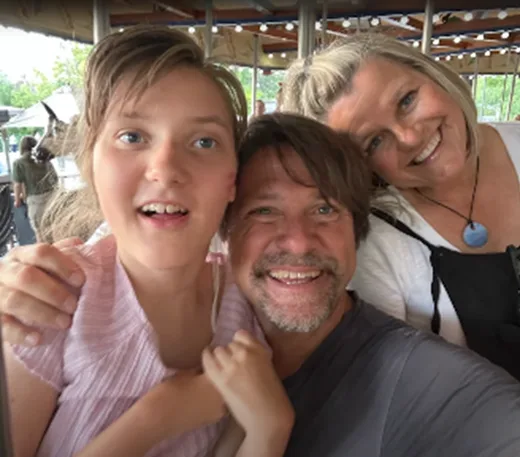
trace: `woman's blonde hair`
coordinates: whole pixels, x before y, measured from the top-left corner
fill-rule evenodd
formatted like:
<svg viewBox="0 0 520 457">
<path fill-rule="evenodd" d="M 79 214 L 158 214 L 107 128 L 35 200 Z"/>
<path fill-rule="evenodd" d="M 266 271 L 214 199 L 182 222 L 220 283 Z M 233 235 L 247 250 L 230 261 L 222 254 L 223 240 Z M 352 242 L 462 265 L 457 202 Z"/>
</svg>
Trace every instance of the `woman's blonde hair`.
<svg viewBox="0 0 520 457">
<path fill-rule="evenodd" d="M 408 45 L 394 38 L 378 33 L 359 33 L 337 41 L 327 48 L 313 56 L 295 61 L 289 68 L 284 84 L 283 111 L 296 112 L 326 122 L 328 112 L 335 101 L 351 89 L 353 79 L 363 63 L 372 58 L 383 58 L 409 67 L 425 75 L 447 92 L 462 110 L 466 122 L 468 149 L 472 154 L 478 152 L 477 123 L 477 111 L 469 85 L 452 69 L 437 62 Z"/>
<path fill-rule="evenodd" d="M 85 188 L 72 192 L 61 191 L 47 209 L 43 222 L 45 240 L 54 241 L 74 235 L 87 239 L 103 219 L 93 185 L 92 152 L 114 94 L 119 84 L 124 80 L 130 89 L 126 95 L 124 101 L 137 99 L 160 78 L 176 68 L 187 67 L 199 70 L 213 80 L 220 91 L 232 116 L 236 148 L 247 124 L 247 104 L 241 84 L 232 73 L 222 67 L 205 60 L 202 49 L 187 35 L 171 28 L 145 25 L 131 28 L 110 34 L 96 45 L 88 58 L 84 83 L 84 104 L 78 127 L 78 149 L 74 155 L 83 180 L 86 184 Z"/>
</svg>

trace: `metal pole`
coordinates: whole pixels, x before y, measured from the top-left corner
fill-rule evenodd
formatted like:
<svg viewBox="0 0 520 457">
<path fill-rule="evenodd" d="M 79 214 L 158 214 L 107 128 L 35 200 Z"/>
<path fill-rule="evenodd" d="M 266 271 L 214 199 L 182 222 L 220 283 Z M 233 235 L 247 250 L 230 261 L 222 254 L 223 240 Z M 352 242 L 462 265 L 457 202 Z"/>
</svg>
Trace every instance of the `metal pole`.
<svg viewBox="0 0 520 457">
<path fill-rule="evenodd" d="M 110 33 L 110 16 L 108 2 L 107 0 L 93 0 L 93 38 L 94 44 L 98 43 L 100 40 Z"/>
<path fill-rule="evenodd" d="M 499 120 L 503 120 L 503 117 L 505 105 L 505 98 L 507 85 L 508 77 L 508 67 L 510 63 L 511 54 L 511 50 L 509 47 L 506 62 L 506 69 L 504 73 L 504 80 L 502 94 L 500 109 L 500 115 Z"/>
<path fill-rule="evenodd" d="M 479 71 L 478 64 L 478 54 L 475 58 L 474 65 L 474 70 L 473 85 L 472 90 L 473 88 L 473 97 L 476 104 L 477 93 L 478 75 Z"/>
<path fill-rule="evenodd" d="M 327 24 L 328 26 L 327 15 L 328 15 L 327 0 L 323 0 L 322 18 L 321 21 L 321 44 L 322 48 L 326 46 Z"/>
<path fill-rule="evenodd" d="M 1 135 L 3 140 L 6 159 L 7 170 L 10 175 L 11 173 L 10 152 L 10 147 L 7 129 L 2 129 L 1 131 Z"/>
<path fill-rule="evenodd" d="M 517 54 L 516 56 L 514 69 L 513 73 L 513 77 L 511 90 L 509 100 L 507 112 L 506 121 L 510 119 L 511 112 L 514 96 L 516 81 L 518 74 L 518 69 L 520 62 L 520 54 Z"/>
<path fill-rule="evenodd" d="M 433 24 L 434 4 L 434 0 L 426 0 L 426 4 L 424 20 L 423 28 L 422 43 L 422 53 L 429 55 L 431 54 L 431 43 Z"/>
<path fill-rule="evenodd" d="M 482 109 L 481 116 L 484 117 L 486 116 L 486 91 L 487 79 L 487 75 L 483 75 L 483 83 L 482 102 Z"/>
<path fill-rule="evenodd" d="M 258 58 L 259 42 L 259 38 L 257 34 L 253 34 L 253 63 L 252 86 L 252 104 L 251 111 L 253 115 L 255 110 L 255 105 L 257 97 L 257 90 L 258 68 Z"/>
<path fill-rule="evenodd" d="M 298 36 L 298 58 L 304 58 L 313 53 L 314 47 L 314 37 L 316 16 L 314 9 L 314 0 L 302 0 L 299 7 L 299 21 Z"/>
<path fill-rule="evenodd" d="M 211 57 L 213 49 L 213 34 L 212 30 L 213 24 L 213 15 L 212 6 L 213 8 L 212 0 L 206 0 L 205 5 L 205 16 L 206 18 L 205 37 L 204 41 L 205 45 L 205 58 L 208 59 Z"/>
</svg>

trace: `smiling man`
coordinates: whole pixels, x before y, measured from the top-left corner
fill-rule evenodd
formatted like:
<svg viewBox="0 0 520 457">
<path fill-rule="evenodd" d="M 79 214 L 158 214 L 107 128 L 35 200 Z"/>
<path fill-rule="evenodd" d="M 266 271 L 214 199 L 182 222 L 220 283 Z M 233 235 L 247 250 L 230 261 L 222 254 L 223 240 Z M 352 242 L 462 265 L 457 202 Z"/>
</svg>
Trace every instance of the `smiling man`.
<svg viewBox="0 0 520 457">
<path fill-rule="evenodd" d="M 272 348 L 275 366 L 282 377 L 296 412 L 296 423 L 286 456 L 451 456 L 511 457 L 520 455 L 520 385 L 502 370 L 464 349 L 452 346 L 436 337 L 422 333 L 380 312 L 345 291 L 356 267 L 356 245 L 367 234 L 369 205 L 368 175 L 360 153 L 348 137 L 335 134 L 326 127 L 308 119 L 296 116 L 275 114 L 256 119 L 249 127 L 241 148 L 237 199 L 229 216 L 230 255 L 236 282 L 255 310 Z"/>
</svg>

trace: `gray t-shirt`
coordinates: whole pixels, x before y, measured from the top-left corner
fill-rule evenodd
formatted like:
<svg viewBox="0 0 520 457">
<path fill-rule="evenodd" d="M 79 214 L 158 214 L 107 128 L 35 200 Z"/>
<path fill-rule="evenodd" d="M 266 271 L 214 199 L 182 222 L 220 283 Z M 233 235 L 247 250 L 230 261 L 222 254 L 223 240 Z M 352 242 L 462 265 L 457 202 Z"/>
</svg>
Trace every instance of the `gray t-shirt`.
<svg viewBox="0 0 520 457">
<path fill-rule="evenodd" d="M 296 424 L 285 456 L 292 457 L 415 457 L 520 457 L 520 384 L 501 369 L 468 350 L 451 345 L 438 337 L 418 331 L 358 300 L 353 310 L 345 314 L 341 322 L 294 375 L 283 381 L 296 411 Z"/>
</svg>

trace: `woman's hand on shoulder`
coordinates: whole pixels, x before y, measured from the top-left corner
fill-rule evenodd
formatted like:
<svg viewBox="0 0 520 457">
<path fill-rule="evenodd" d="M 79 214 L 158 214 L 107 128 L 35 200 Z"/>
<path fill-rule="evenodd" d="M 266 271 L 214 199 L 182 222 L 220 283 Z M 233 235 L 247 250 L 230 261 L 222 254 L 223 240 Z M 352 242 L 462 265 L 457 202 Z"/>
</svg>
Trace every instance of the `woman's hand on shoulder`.
<svg viewBox="0 0 520 457">
<path fill-rule="evenodd" d="M 38 327 L 49 328 L 68 328 L 77 305 L 78 296 L 70 290 L 74 288 L 79 289 L 85 281 L 85 275 L 79 266 L 66 254 L 60 250 L 82 244 L 81 240 L 74 238 L 52 245 L 43 243 L 14 247 L 0 262 L 0 311 L 2 318 L 2 335 L 4 340 L 13 344 L 36 345 L 42 340 Z"/>
</svg>

